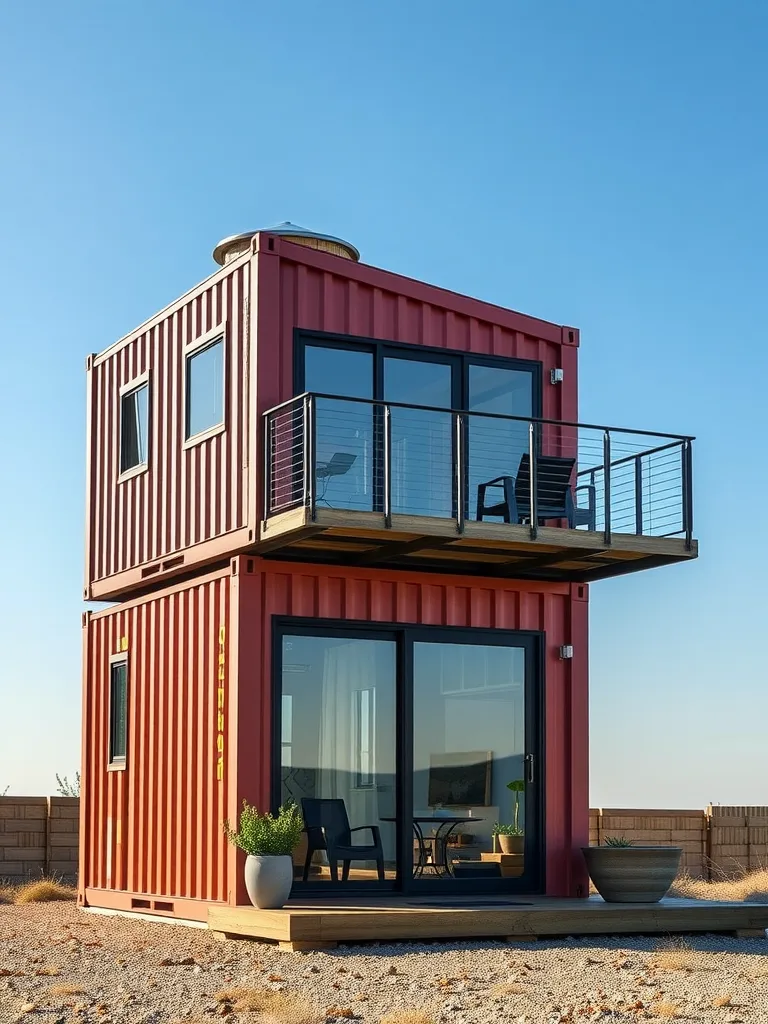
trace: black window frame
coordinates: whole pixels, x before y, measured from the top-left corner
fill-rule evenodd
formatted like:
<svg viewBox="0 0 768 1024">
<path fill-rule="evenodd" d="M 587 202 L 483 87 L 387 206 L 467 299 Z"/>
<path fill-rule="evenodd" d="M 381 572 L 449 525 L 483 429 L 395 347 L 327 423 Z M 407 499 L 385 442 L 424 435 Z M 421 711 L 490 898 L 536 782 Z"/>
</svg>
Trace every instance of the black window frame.
<svg viewBox="0 0 768 1024">
<path fill-rule="evenodd" d="M 454 879 L 451 884 L 452 895 L 495 894 L 499 896 L 517 894 L 536 895 L 544 892 L 546 872 L 546 633 L 538 630 L 473 627 L 299 617 L 275 615 L 272 619 L 271 659 L 272 737 L 270 794 L 273 813 L 279 808 L 282 797 L 282 672 L 283 638 L 287 635 L 296 635 L 396 641 L 396 746 L 399 769 L 396 781 L 396 799 L 399 827 L 397 860 L 399 866 L 410 864 L 413 853 L 411 829 L 401 826 L 413 813 L 413 692 L 414 680 L 413 645 L 418 642 L 487 645 L 526 647 L 526 745 L 535 758 L 534 782 L 530 785 L 531 804 L 526 803 L 526 820 L 532 820 L 530 829 L 526 826 L 526 871 L 518 878 L 486 879 Z M 292 893 L 297 896 L 318 898 L 335 893 L 355 893 L 398 892 L 408 895 L 435 894 L 434 881 L 414 879 L 400 867 L 399 878 L 381 882 L 372 880 L 359 887 L 350 882 L 294 883 Z"/>
<path fill-rule="evenodd" d="M 129 660 L 127 654 L 121 654 L 111 658 L 109 664 L 109 706 L 108 767 L 114 769 L 122 769 L 126 767 L 127 761 L 128 735 L 128 697 L 129 675 Z M 122 687 L 122 716 L 120 716 L 115 696 L 116 684 L 116 670 L 124 669 L 124 675 Z M 117 736 L 122 718 L 122 754 L 115 753 Z"/>
<path fill-rule="evenodd" d="M 452 376 L 452 411 L 468 412 L 469 365 L 479 365 L 531 372 L 533 377 L 532 419 L 541 419 L 543 403 L 543 366 L 541 361 L 502 356 L 493 356 L 458 350 L 351 335 L 346 335 L 295 328 L 293 371 L 294 397 L 305 393 L 305 350 L 307 346 L 370 351 L 373 355 L 373 401 L 384 402 L 384 358 L 406 358 L 420 361 L 452 364 L 455 370 Z"/>
</svg>

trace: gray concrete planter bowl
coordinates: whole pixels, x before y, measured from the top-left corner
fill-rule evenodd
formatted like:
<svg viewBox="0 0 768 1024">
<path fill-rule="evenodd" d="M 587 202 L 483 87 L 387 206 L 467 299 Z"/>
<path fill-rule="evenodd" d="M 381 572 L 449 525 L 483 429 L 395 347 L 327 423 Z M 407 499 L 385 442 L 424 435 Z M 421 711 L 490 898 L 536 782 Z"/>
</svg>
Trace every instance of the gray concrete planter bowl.
<svg viewBox="0 0 768 1024">
<path fill-rule="evenodd" d="M 680 847 L 640 846 L 620 847 L 597 846 L 582 848 L 590 876 L 600 895 L 608 902 L 656 903 L 668 892 L 678 872 L 682 851 Z"/>
<path fill-rule="evenodd" d="M 244 877 L 247 892 L 253 906 L 259 909 L 277 909 L 283 907 L 289 896 L 293 880 L 293 861 L 291 856 L 258 856 L 250 855 L 246 857 Z"/>
</svg>

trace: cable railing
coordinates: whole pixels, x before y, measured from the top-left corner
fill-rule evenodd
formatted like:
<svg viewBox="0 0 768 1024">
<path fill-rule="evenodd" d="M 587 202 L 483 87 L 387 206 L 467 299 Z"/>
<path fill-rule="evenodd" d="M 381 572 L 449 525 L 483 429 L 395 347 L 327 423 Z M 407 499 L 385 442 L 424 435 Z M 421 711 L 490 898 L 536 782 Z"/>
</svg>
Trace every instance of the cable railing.
<svg viewBox="0 0 768 1024">
<path fill-rule="evenodd" d="M 268 518 L 293 508 L 306 507 L 315 519 L 318 507 L 381 513 L 388 528 L 394 515 L 454 519 L 460 534 L 469 519 L 527 525 L 534 539 L 541 525 L 557 526 L 602 533 L 608 545 L 613 533 L 659 537 L 683 537 L 689 549 L 693 538 L 692 437 L 543 419 L 435 408 L 306 392 L 264 413 L 264 517 Z"/>
</svg>

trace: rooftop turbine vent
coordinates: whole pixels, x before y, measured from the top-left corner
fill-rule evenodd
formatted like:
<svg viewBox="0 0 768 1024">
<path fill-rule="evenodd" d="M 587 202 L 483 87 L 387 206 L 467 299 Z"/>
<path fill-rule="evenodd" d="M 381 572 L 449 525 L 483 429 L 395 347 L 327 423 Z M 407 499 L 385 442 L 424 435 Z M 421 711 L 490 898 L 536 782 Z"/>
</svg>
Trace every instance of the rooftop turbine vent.
<svg viewBox="0 0 768 1024">
<path fill-rule="evenodd" d="M 263 232 L 287 238 L 294 243 L 342 257 L 357 262 L 361 256 L 355 246 L 339 238 L 314 232 L 287 221 L 273 227 L 258 229 L 227 237 L 218 243 L 213 251 L 213 259 L 221 266 L 225 266 L 230 262 L 248 251 L 253 237 L 256 233 Z"/>
</svg>

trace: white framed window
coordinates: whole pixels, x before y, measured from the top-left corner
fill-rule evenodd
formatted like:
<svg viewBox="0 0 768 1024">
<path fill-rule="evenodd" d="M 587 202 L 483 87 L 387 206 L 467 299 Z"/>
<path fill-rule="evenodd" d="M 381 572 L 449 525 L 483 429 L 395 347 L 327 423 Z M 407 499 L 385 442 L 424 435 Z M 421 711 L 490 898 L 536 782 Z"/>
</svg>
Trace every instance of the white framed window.
<svg viewBox="0 0 768 1024">
<path fill-rule="evenodd" d="M 109 700 L 109 738 L 108 767 L 113 768 L 124 768 L 126 764 L 127 749 L 128 685 L 128 663 L 127 654 L 110 659 Z"/>
<path fill-rule="evenodd" d="M 192 343 L 185 352 L 184 376 L 185 410 L 185 444 L 194 444 L 223 430 L 225 426 L 225 329 L 221 326 Z"/>
<path fill-rule="evenodd" d="M 120 455 L 119 476 L 133 474 L 147 468 L 149 451 L 149 374 L 145 373 L 122 387 L 120 391 Z"/>
</svg>

